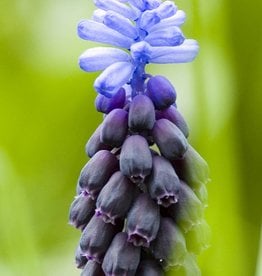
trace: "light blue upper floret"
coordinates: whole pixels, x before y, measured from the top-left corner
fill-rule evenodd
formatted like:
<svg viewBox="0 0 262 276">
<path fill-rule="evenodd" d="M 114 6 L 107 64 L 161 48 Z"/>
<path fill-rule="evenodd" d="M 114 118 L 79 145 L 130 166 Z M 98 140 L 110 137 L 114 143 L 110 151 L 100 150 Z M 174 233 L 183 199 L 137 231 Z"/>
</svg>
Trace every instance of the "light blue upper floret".
<svg viewBox="0 0 262 276">
<path fill-rule="evenodd" d="M 105 47 L 98 47 L 86 50 L 79 58 L 79 65 L 85 71 L 90 72 L 104 70 L 95 81 L 94 86 L 97 92 L 109 97 L 113 95 L 124 85 L 130 82 L 136 76 L 135 72 L 149 63 L 179 63 L 190 62 L 196 57 L 199 48 L 197 41 L 190 39 L 185 39 L 180 27 L 185 21 L 185 13 L 177 8 L 175 4 L 171 1 L 151 0 L 93 0 L 98 9 L 94 11 L 92 20 L 83 20 L 78 25 L 78 36 L 83 39 L 111 45 L 119 48 Z"/>
</svg>

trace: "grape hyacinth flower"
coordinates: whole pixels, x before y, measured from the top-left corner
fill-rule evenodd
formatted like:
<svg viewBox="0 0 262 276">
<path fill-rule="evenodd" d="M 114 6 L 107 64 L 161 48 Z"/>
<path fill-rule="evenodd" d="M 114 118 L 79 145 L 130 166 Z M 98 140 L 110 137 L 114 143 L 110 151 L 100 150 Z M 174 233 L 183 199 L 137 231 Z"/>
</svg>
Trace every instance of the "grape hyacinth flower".
<svg viewBox="0 0 262 276">
<path fill-rule="evenodd" d="M 77 185 L 77 194 L 71 206 L 69 217 L 70 223 L 81 230 L 82 234 L 75 254 L 76 266 L 82 270 L 81 275 L 96 276 L 104 275 L 109 276 L 159 276 L 164 275 L 168 269 L 180 270 L 187 275 L 200 275 L 195 256 L 207 247 L 209 232 L 208 226 L 204 218 L 204 208 L 207 204 L 207 195 L 208 167 L 206 162 L 188 142 L 189 131 L 186 121 L 178 110 L 176 102 L 177 92 L 169 80 L 162 75 L 152 76 L 144 71 L 147 64 L 185 63 L 193 61 L 198 52 L 198 44 L 195 40 L 186 38 L 180 28 L 185 20 L 185 13 L 177 8 L 173 1 L 149 0 L 93 0 L 96 7 L 91 20 L 83 20 L 78 25 L 78 34 L 80 38 L 109 45 L 86 50 L 79 58 L 80 68 L 87 72 L 103 71 L 94 82 L 94 88 L 98 94 L 95 103 L 96 110 L 104 114 L 104 118 L 86 144 L 86 152 L 90 159 L 81 171 Z"/>
</svg>

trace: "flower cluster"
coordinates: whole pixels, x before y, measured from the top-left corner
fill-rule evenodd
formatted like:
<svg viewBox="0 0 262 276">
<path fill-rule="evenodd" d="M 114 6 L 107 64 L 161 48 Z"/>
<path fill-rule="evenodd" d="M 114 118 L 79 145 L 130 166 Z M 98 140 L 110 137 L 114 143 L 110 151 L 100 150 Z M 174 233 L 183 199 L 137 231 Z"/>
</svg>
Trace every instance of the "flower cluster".
<svg viewBox="0 0 262 276">
<path fill-rule="evenodd" d="M 172 1 L 149 0 L 94 0 L 97 9 L 93 15 L 93 19 L 81 21 L 78 26 L 78 33 L 81 38 L 111 45 L 116 47 L 98 47 L 88 50 L 81 55 L 79 61 L 80 67 L 86 71 L 103 71 L 93 84 L 98 94 L 95 103 L 96 109 L 104 114 L 104 120 L 90 138 L 86 146 L 86 152 L 90 159 L 81 171 L 77 186 L 77 195 L 70 208 L 70 223 L 81 230 L 82 234 L 76 252 L 76 263 L 78 268 L 83 268 L 81 276 L 104 275 L 145 275 L 164 275 L 164 271 L 169 268 L 186 269 L 186 275 L 201 275 L 196 263 L 195 257 L 206 245 L 208 228 L 203 217 L 207 199 L 206 183 L 208 179 L 208 167 L 205 161 L 188 142 L 188 127 L 176 104 L 176 92 L 169 80 L 162 76 L 152 76 L 145 73 L 145 66 L 149 63 L 171 63 L 192 61 L 198 52 L 197 42 L 185 38 L 179 27 L 185 21 L 185 14 L 175 6 Z"/>
</svg>

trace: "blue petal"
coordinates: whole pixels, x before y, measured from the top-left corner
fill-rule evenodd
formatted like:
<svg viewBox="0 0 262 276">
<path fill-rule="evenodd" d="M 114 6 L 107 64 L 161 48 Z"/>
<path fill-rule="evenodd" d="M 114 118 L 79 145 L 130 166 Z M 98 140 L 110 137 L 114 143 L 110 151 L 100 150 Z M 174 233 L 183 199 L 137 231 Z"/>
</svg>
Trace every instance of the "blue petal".
<svg viewBox="0 0 262 276">
<path fill-rule="evenodd" d="M 93 13 L 92 20 L 100 23 L 103 23 L 105 15 L 106 15 L 106 11 L 105 11 L 101 9 L 96 9 Z"/>
<path fill-rule="evenodd" d="M 92 48 L 87 50 L 80 56 L 79 61 L 80 68 L 88 72 L 92 72 L 96 71 L 103 70 L 112 64 L 116 62 L 123 61 L 130 61 L 131 58 L 129 54 L 120 49 L 103 47 L 95 47 L 97 48 Z"/>
<path fill-rule="evenodd" d="M 181 10 L 178 10 L 175 15 L 172 16 L 168 18 L 161 20 L 160 23 L 157 24 L 148 29 L 149 32 L 153 32 L 161 30 L 167 28 L 175 26 L 179 26 L 183 24 L 185 22 L 186 16 L 185 12 Z"/>
<path fill-rule="evenodd" d="M 117 13 L 112 11 L 108 11 L 104 17 L 104 21 L 103 23 L 110 28 L 115 30 L 124 35 L 129 37 L 133 39 L 137 39 L 138 37 L 138 33 L 135 27 L 131 22 L 130 20 L 121 15 Z"/>
<path fill-rule="evenodd" d="M 161 0 L 144 0 L 145 4 L 145 9 L 148 10 L 155 9 L 161 4 Z"/>
<path fill-rule="evenodd" d="M 145 7 L 145 3 L 144 2 L 146 1 L 140 0 L 128 0 L 130 1 L 126 1 L 124 2 L 129 2 L 131 5 L 139 9 L 139 10 L 144 11 Z"/>
<path fill-rule="evenodd" d="M 147 42 L 152 46 L 175 46 L 179 45 L 183 43 L 185 38 L 184 37 L 181 31 L 178 27 L 173 27 L 165 29 L 150 33 L 146 38 L 145 36 L 145 41 Z"/>
<path fill-rule="evenodd" d="M 90 20 L 82 20 L 78 25 L 78 34 L 80 38 L 97 42 L 114 45 L 115 46 L 126 48 L 130 48 L 130 47 L 134 41 L 134 40 L 131 39 L 121 34 L 116 31 L 109 28 L 103 24 L 101 23 Z"/>
<path fill-rule="evenodd" d="M 160 22 L 161 19 L 164 19 L 172 16 L 176 13 L 177 9 L 173 2 L 169 1 L 166 1 L 164 2 L 156 8 L 152 10 L 146 10 L 142 15 L 139 23 L 141 28 L 145 30 L 149 30 L 152 26 Z"/>
<path fill-rule="evenodd" d="M 180 46 L 171 47 L 165 46 L 167 47 L 151 47 L 150 50 L 150 55 L 149 62 L 154 63 L 160 63 L 164 64 L 169 63 L 180 63 L 191 62 L 196 56 L 199 50 L 199 47 L 197 41 L 190 39 L 186 39 L 183 44 L 179 45 Z"/>
<path fill-rule="evenodd" d="M 157 14 L 155 10 L 146 10 L 141 16 L 139 23 L 139 27 L 144 30 L 148 30 L 151 27 L 160 22 L 160 18 Z"/>
<path fill-rule="evenodd" d="M 176 13 L 177 9 L 177 8 L 173 2 L 171 1 L 166 1 L 162 3 L 161 4 L 156 10 L 158 16 L 162 19 L 167 18 L 174 15 Z"/>
<path fill-rule="evenodd" d="M 95 5 L 99 8 L 107 11 L 110 10 L 114 11 L 122 15 L 127 18 L 134 20 L 138 18 L 139 14 L 133 9 L 125 4 L 115 0 L 94 0 Z"/>
<path fill-rule="evenodd" d="M 104 95 L 108 97 L 112 97 L 121 87 L 129 81 L 132 76 L 134 69 L 134 65 L 129 62 L 117 62 L 107 67 L 95 81 L 94 86 L 97 92 Z"/>
</svg>

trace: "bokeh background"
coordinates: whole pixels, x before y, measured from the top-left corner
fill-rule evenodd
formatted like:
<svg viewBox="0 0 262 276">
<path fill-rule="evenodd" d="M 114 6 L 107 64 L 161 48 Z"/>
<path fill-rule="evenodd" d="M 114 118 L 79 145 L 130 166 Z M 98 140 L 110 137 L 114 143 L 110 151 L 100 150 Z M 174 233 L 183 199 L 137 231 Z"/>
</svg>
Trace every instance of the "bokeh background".
<svg viewBox="0 0 262 276">
<path fill-rule="evenodd" d="M 74 267 L 74 252 L 80 233 L 67 224 L 68 210 L 75 193 L 75 186 L 80 170 L 87 160 L 84 151 L 85 142 L 101 120 L 101 115 L 95 112 L 94 104 L 95 94 L 91 85 L 97 74 L 88 74 L 79 70 L 77 63 L 78 56 L 93 44 L 76 38 L 76 27 L 78 20 L 89 17 L 94 7 L 92 1 L 52 0 L 0 0 L 0 195 L 0 276 L 41 276 L 80 275 Z M 262 276 L 261 263 L 262 257 L 259 253 L 262 205 L 262 92 L 262 22 L 261 18 L 262 4 L 260 0 L 219 1 L 189 0 L 177 0 L 176 4 L 187 13 L 188 19 L 183 29 L 186 35 L 199 41 L 202 48 L 198 57 L 193 64 L 151 66 L 147 70 L 154 74 L 163 74 L 171 79 L 177 90 L 179 108 L 187 120 L 191 131 L 190 142 L 209 163 L 212 181 L 208 184 L 209 196 L 209 206 L 206 216 L 212 230 L 211 246 L 199 259 L 204 276 Z"/>
</svg>

